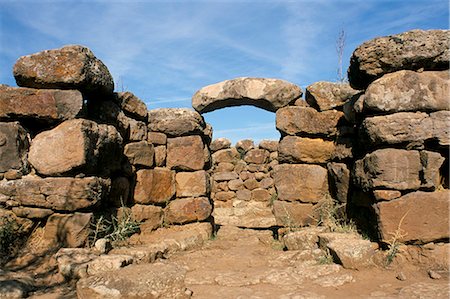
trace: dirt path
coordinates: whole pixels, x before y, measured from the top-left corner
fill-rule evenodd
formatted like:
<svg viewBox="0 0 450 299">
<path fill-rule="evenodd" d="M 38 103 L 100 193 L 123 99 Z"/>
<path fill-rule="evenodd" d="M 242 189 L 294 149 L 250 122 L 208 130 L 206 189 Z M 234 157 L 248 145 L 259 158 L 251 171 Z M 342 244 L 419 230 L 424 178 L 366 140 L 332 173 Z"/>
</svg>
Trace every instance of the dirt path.
<svg viewBox="0 0 450 299">
<path fill-rule="evenodd" d="M 290 298 L 294 299 L 309 298 L 449 298 L 448 276 L 444 276 L 438 280 L 432 280 L 425 271 L 413 266 L 404 266 L 401 270 L 407 279 L 403 281 L 396 279 L 400 269 L 388 270 L 375 266 L 363 271 L 347 270 L 336 264 L 321 264 L 317 262 L 318 254 L 296 251 L 282 251 L 278 244 L 274 242 L 270 232 L 266 231 L 244 230 L 231 227 L 222 227 L 219 231 L 215 240 L 211 240 L 200 250 L 178 253 L 169 260 L 185 267 L 188 271 L 186 277 L 186 286 L 193 291 L 193 298 Z"/>
</svg>

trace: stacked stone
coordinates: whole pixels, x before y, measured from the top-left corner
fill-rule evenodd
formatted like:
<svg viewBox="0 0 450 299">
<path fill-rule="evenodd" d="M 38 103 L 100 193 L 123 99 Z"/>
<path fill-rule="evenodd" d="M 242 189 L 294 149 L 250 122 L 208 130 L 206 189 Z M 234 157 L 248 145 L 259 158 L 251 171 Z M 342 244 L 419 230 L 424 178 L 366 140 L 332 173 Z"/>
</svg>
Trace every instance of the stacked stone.
<svg viewBox="0 0 450 299">
<path fill-rule="evenodd" d="M 350 84 L 356 88 L 364 90 L 364 94 L 353 104 L 353 110 L 359 120 L 360 133 L 359 138 L 364 148 L 364 152 L 355 163 L 353 174 L 353 182 L 360 192 L 355 192 L 352 200 L 353 204 L 366 207 L 376 218 L 380 240 L 387 243 L 395 241 L 420 244 L 449 239 L 449 175 L 448 171 L 450 138 L 449 133 L 450 115 L 449 86 L 450 80 L 448 71 L 450 56 L 448 47 L 450 40 L 448 30 L 433 30 L 427 31 L 415 30 L 397 35 L 378 38 L 367 42 L 358 47 L 353 54 L 349 71 Z"/>
<path fill-rule="evenodd" d="M 211 170 L 212 184 L 211 197 L 214 203 L 214 219 L 216 224 L 223 225 L 232 225 L 242 227 L 252 227 L 265 228 L 275 226 L 276 222 L 272 212 L 272 203 L 276 196 L 272 174 L 273 167 L 278 164 L 278 155 L 277 151 L 278 141 L 270 140 L 262 140 L 257 147 L 253 141 L 249 139 L 238 141 L 233 148 L 230 141 L 224 138 L 218 138 L 211 143 L 212 158 L 213 166 Z"/>
<path fill-rule="evenodd" d="M 345 206 L 349 192 L 350 167 L 353 157 L 353 147 L 354 127 L 352 123 L 347 120 L 343 111 L 346 103 L 350 101 L 358 92 L 345 83 L 318 82 L 306 87 L 306 101 L 300 99 L 293 105 L 278 110 L 276 114 L 276 126 L 282 135 L 278 148 L 279 160 L 280 165 L 276 166 L 274 170 L 275 185 L 279 199 L 274 202 L 274 213 L 279 226 L 297 227 L 317 223 L 320 217 L 320 208 L 323 203 L 333 200 Z"/>
<path fill-rule="evenodd" d="M 61 242 L 68 246 L 80 246 L 86 241 L 93 214 L 90 212 L 108 195 L 111 183 L 110 177 L 120 170 L 120 159 L 122 152 L 123 138 L 113 126 L 98 123 L 88 119 L 88 104 L 106 100 L 113 97 L 113 80 L 107 68 L 89 49 L 79 46 L 69 46 L 59 49 L 45 51 L 19 58 L 14 67 L 14 74 L 18 87 L 0 86 L 0 175 L 0 204 L 2 217 L 15 217 L 17 221 L 31 225 L 33 221 L 46 223 L 45 238 L 57 242 Z"/>
<path fill-rule="evenodd" d="M 210 167 L 210 160 L 209 145 L 211 141 L 212 129 L 204 120 L 202 116 L 191 109 L 179 108 L 164 108 L 149 111 L 148 120 L 148 141 L 154 150 L 155 156 L 155 169 L 141 169 L 136 172 L 136 184 L 134 188 L 134 199 L 135 205 L 131 208 L 142 214 L 147 214 L 149 220 L 153 219 L 154 228 L 160 225 L 184 224 L 192 222 L 208 220 L 212 211 L 212 206 L 209 199 L 210 193 L 209 175 L 207 171 Z"/>
</svg>

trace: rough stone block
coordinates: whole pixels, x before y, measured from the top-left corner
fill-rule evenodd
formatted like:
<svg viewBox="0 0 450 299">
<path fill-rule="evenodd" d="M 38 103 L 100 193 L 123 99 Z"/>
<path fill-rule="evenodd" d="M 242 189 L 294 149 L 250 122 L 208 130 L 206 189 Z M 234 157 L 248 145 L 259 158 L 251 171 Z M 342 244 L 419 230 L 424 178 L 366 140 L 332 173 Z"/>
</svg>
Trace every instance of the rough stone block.
<svg viewBox="0 0 450 299">
<path fill-rule="evenodd" d="M 208 198 L 204 197 L 199 197 L 197 198 L 183 198 L 174 200 L 169 203 L 165 211 L 165 216 L 164 221 L 169 224 L 180 224 L 192 222 L 205 220 L 211 215 L 212 209 L 211 203 L 209 202 Z"/>
<path fill-rule="evenodd" d="M 27 87 L 39 88 L 78 89 L 87 93 L 93 93 L 112 94 L 114 87 L 114 81 L 106 66 L 98 59 L 94 55 L 91 50 L 85 47 L 77 45 L 70 45 L 57 49 L 47 50 L 29 55 L 20 57 L 14 66 L 13 72 L 18 86 Z"/>
<path fill-rule="evenodd" d="M 353 269 L 360 270 L 368 267 L 372 265 L 371 259 L 375 253 L 371 243 L 369 240 L 365 240 L 348 238 L 342 239 L 336 239 L 327 244 L 327 247 L 335 260 L 345 268 L 348 269 Z"/>
<path fill-rule="evenodd" d="M 203 134 L 203 130 L 205 129 L 206 125 L 202 116 L 192 109 L 184 108 L 161 108 L 159 109 L 149 110 L 148 114 L 149 128 L 151 131 L 164 133 L 170 136 L 176 137 L 180 136 L 198 134 Z"/>
<path fill-rule="evenodd" d="M 343 112 L 335 110 L 330 110 L 322 112 L 318 112 L 314 108 L 306 107 L 291 106 L 283 108 L 277 111 L 276 116 L 276 127 L 279 131 L 288 135 L 313 136 L 336 136 L 338 123 L 344 118 Z"/>
<path fill-rule="evenodd" d="M 327 168 L 332 186 L 332 190 L 337 200 L 342 203 L 347 203 L 350 183 L 350 172 L 346 164 L 342 163 L 337 163 L 333 162 L 327 164 Z"/>
<path fill-rule="evenodd" d="M 74 248 L 82 246 L 85 244 L 90 233 L 90 226 L 93 219 L 93 213 L 58 214 L 55 213 L 49 217 L 46 224 L 43 238 L 56 244 L 59 244 L 65 247 L 72 247 Z"/>
<path fill-rule="evenodd" d="M 442 191 L 428 192 L 416 191 L 390 201 L 380 202 L 376 204 L 376 209 L 379 231 L 382 241 L 387 242 L 391 242 L 395 234 L 397 234 L 397 241 L 402 242 L 427 243 L 437 240 L 449 238 L 449 206 L 450 190 L 444 190 Z"/>
<path fill-rule="evenodd" d="M 278 199 L 285 201 L 299 201 L 307 203 L 316 203 L 325 198 L 330 196 L 328 188 L 328 175 L 327 170 L 323 167 L 316 165 L 299 164 L 299 165 L 280 164 L 280 165 L 275 166 L 273 176 L 278 196 Z"/>
<path fill-rule="evenodd" d="M 124 154 L 127 158 L 130 164 L 137 166 L 152 167 L 154 163 L 154 154 L 155 152 L 152 144 L 150 144 L 146 141 L 141 141 L 139 142 L 135 142 L 126 144 L 124 148 Z"/>
<path fill-rule="evenodd" d="M 348 83 L 337 83 L 331 82 L 321 81 L 309 85 L 306 89 L 305 98 L 307 103 L 312 107 L 320 111 L 330 110 L 336 108 L 341 107 L 359 91 L 352 89 Z"/>
<path fill-rule="evenodd" d="M 278 140 L 271 140 L 263 139 L 265 140 L 261 140 L 258 146 L 260 149 L 264 149 L 270 152 L 274 152 L 277 151 L 278 145 Z"/>
<path fill-rule="evenodd" d="M 325 140 L 318 138 L 311 138 L 292 136 L 286 136 L 279 142 L 279 150 L 278 152 L 279 156 L 278 161 L 284 163 L 325 163 L 331 160 L 336 149 L 334 142 Z"/>
<path fill-rule="evenodd" d="M 177 197 L 195 197 L 206 196 L 209 192 L 209 175 L 203 170 L 199 171 L 193 172 L 180 172 L 176 174 L 176 193 Z"/>
<path fill-rule="evenodd" d="M 277 226 L 289 227 L 293 228 L 305 226 L 317 223 L 318 216 L 313 204 L 306 203 L 292 202 L 288 202 L 276 200 L 273 204 L 273 213 L 276 219 Z"/>
<path fill-rule="evenodd" d="M 158 168 L 152 169 L 143 169 L 136 172 L 136 184 L 134 194 L 134 201 L 141 204 L 160 203 L 166 203 L 174 196 L 176 191 L 175 184 L 175 172 L 165 168 Z"/>
<path fill-rule="evenodd" d="M 219 150 L 224 149 L 230 148 L 231 144 L 231 142 L 229 139 L 225 138 L 218 138 L 214 140 L 213 140 L 210 145 L 210 150 L 213 152 L 215 152 Z"/>
<path fill-rule="evenodd" d="M 24 173 L 26 173 L 27 161 L 27 151 L 29 146 L 29 142 L 26 131 L 18 122 L 12 122 L 8 123 L 0 123 L 0 173 L 6 172 L 11 169 L 20 170 Z"/>
<path fill-rule="evenodd" d="M 269 157 L 269 153 L 267 150 L 261 149 L 251 149 L 246 153 L 244 157 L 244 161 L 248 163 L 258 164 L 262 164 L 267 163 Z"/>
<path fill-rule="evenodd" d="M 395 35 L 375 38 L 362 44 L 354 51 L 350 61 L 350 66 L 348 72 L 349 82 L 352 87 L 358 89 L 365 89 L 372 82 L 383 75 L 401 70 L 417 70 L 421 69 L 430 70 L 441 70 L 448 69 L 448 63 L 450 54 L 448 49 L 449 39 L 448 30 L 414 30 Z"/>
<path fill-rule="evenodd" d="M 218 151 L 213 153 L 212 156 L 212 160 L 214 164 L 217 164 L 222 162 L 233 163 L 234 163 L 240 159 L 240 155 L 238 151 L 237 151 L 235 147 L 227 149 L 219 150 Z"/>
<path fill-rule="evenodd" d="M 148 142 L 153 144 L 154 145 L 166 145 L 167 141 L 167 135 L 163 133 L 157 132 L 148 132 Z"/>
<path fill-rule="evenodd" d="M 19 180 L 7 181 L 0 181 L 0 195 L 10 200 L 14 201 L 23 206 L 46 208 L 61 211 L 73 211 L 90 207 L 101 201 L 108 194 L 111 181 L 94 177 L 87 177 L 85 178 L 24 178 Z"/>
<path fill-rule="evenodd" d="M 115 101 L 124 112 L 139 120 L 146 121 L 148 120 L 148 113 L 146 104 L 140 99 L 132 93 L 127 91 L 128 92 L 119 92 L 115 94 Z"/>
<path fill-rule="evenodd" d="M 169 138 L 167 145 L 167 158 L 166 162 L 168 168 L 191 171 L 199 170 L 203 169 L 205 164 L 204 145 L 202 140 L 200 136 L 186 136 L 184 137 Z"/>
<path fill-rule="evenodd" d="M 35 137 L 32 141 L 28 158 L 29 162 L 36 170 L 40 174 L 48 176 L 56 176 L 70 174 L 82 173 L 90 175 L 96 174 L 107 175 L 116 170 L 120 169 L 120 158 L 122 154 L 122 139 L 120 135 L 113 126 L 105 125 L 99 125 L 93 121 L 82 119 L 75 119 L 66 121 L 51 130 L 42 132 Z"/>
</svg>

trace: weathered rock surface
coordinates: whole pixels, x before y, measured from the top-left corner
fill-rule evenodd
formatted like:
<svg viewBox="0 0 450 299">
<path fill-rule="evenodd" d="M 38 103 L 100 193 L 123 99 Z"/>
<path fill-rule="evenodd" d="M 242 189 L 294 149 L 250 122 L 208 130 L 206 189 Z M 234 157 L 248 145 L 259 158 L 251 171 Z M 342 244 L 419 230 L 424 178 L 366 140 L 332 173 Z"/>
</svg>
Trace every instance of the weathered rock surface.
<svg viewBox="0 0 450 299">
<path fill-rule="evenodd" d="M 124 148 L 124 154 L 127 158 L 130 164 L 137 166 L 152 167 L 154 163 L 154 156 L 155 152 L 152 144 L 145 141 L 141 141 L 139 142 L 135 142 L 126 144 Z"/>
<path fill-rule="evenodd" d="M 317 249 L 319 240 L 318 234 L 324 231 L 326 227 L 307 227 L 294 231 L 290 231 L 283 235 L 282 239 L 283 243 L 288 250 L 310 250 Z"/>
<path fill-rule="evenodd" d="M 96 252 L 87 248 L 62 248 L 58 250 L 55 256 L 58 266 L 58 270 L 65 278 L 70 279 L 85 277 L 87 276 L 87 271 L 88 263 L 99 257 L 99 253 Z"/>
<path fill-rule="evenodd" d="M 58 244 L 65 247 L 71 247 L 76 248 L 84 245 L 86 242 L 91 230 L 90 226 L 93 219 L 93 213 L 55 214 L 50 215 L 47 221 L 43 238 L 55 244 Z"/>
<path fill-rule="evenodd" d="M 247 153 L 247 152 L 255 147 L 254 141 L 251 139 L 238 140 L 235 146 L 236 150 L 242 154 Z"/>
<path fill-rule="evenodd" d="M 245 155 L 243 160 L 248 163 L 259 164 L 263 164 L 268 162 L 269 156 L 269 152 L 263 149 L 250 149 Z"/>
<path fill-rule="evenodd" d="M 51 209 L 40 208 L 28 207 L 13 207 L 12 209 L 13 213 L 20 217 L 31 219 L 40 219 L 45 218 L 54 213 Z"/>
<path fill-rule="evenodd" d="M 154 145 L 166 145 L 167 141 L 167 135 L 163 133 L 157 132 L 148 132 L 148 142 L 153 144 Z"/>
<path fill-rule="evenodd" d="M 361 126 L 365 139 L 369 141 L 371 145 L 382 144 L 417 143 L 423 143 L 424 141 L 432 138 L 434 134 L 433 129 L 433 123 L 430 117 L 426 113 L 418 112 L 416 113 L 406 112 L 391 114 L 392 115 L 368 117 L 364 120 Z"/>
<path fill-rule="evenodd" d="M 204 113 L 227 107 L 246 105 L 252 105 L 273 112 L 292 103 L 297 99 L 301 97 L 302 93 L 300 87 L 286 81 L 277 79 L 255 78 L 245 78 L 238 78 L 221 82 L 204 87 L 195 93 L 192 99 L 192 105 L 194 109 L 200 113 Z"/>
<path fill-rule="evenodd" d="M 122 255 L 112 254 L 110 255 L 102 255 L 89 262 L 87 266 L 87 273 L 89 276 L 96 275 L 111 271 L 117 270 L 133 263 L 133 257 L 128 255 Z"/>
<path fill-rule="evenodd" d="M 450 123 L 450 111 L 440 111 L 429 114 L 431 119 L 432 119 L 433 125 L 433 129 L 434 137 L 438 142 L 441 146 L 449 146 L 450 144 L 450 126 L 447 125 Z"/>
<path fill-rule="evenodd" d="M 108 193 L 110 185 L 109 180 L 102 179 L 95 177 L 88 177 L 84 178 L 24 178 L 19 180 L 5 181 L 0 181 L 0 197 L 16 202 L 21 205 L 25 206 L 46 208 L 61 211 L 73 211 L 89 207 L 94 205 L 101 201 Z"/>
<path fill-rule="evenodd" d="M 175 173 L 169 169 L 156 167 L 155 169 L 143 169 L 136 172 L 136 184 L 134 194 L 134 201 L 141 204 L 160 203 L 166 203 L 174 196 L 176 191 L 175 184 Z"/>
<path fill-rule="evenodd" d="M 273 213 L 276 219 L 276 222 L 278 226 L 297 228 L 305 226 L 310 225 L 316 224 L 318 220 L 318 215 L 314 208 L 314 205 L 309 203 L 288 202 L 277 200 L 273 204 Z"/>
<path fill-rule="evenodd" d="M 158 263 L 143 265 L 133 265 L 117 270 L 108 272 L 82 279 L 77 284 L 77 296 L 80 298 L 105 299 L 118 298 L 159 298 L 163 299 L 182 298 L 191 298 L 191 292 L 187 292 L 184 283 L 184 279 L 186 270 L 174 264 L 171 264 L 158 262 Z"/>
<path fill-rule="evenodd" d="M 164 133 L 170 136 L 177 137 L 192 134 L 199 134 L 201 135 L 206 125 L 202 116 L 197 112 L 187 108 L 161 108 L 159 109 L 149 110 L 148 113 L 149 128 L 151 131 Z"/>
<path fill-rule="evenodd" d="M 209 191 L 209 176 L 206 171 L 202 171 L 190 172 L 178 172 L 176 175 L 176 191 L 177 197 L 193 197 L 206 196 Z"/>
<path fill-rule="evenodd" d="M 76 90 L 41 90 L 29 88 L 21 88 L 4 86 L 0 86 L 0 119 L 7 120 L 24 120 L 28 121 L 32 120 L 40 124 L 53 124 L 78 117 L 82 117 L 85 113 L 82 94 Z"/>
<path fill-rule="evenodd" d="M 217 164 L 221 162 L 231 163 L 235 163 L 236 161 L 240 159 L 240 155 L 238 151 L 237 151 L 235 147 L 227 149 L 219 150 L 218 151 L 213 153 L 212 155 L 212 159 L 213 163 Z"/>
<path fill-rule="evenodd" d="M 401 196 L 401 192 L 397 190 L 373 190 L 373 194 L 376 201 L 388 201 L 393 199 L 398 198 Z"/>
<path fill-rule="evenodd" d="M 449 202 L 450 194 L 449 190 L 432 192 L 424 192 L 420 191 L 409 193 L 399 198 L 389 201 L 379 202 L 376 206 L 376 211 L 381 239 L 385 242 L 391 242 L 395 234 L 397 234 L 397 241 L 402 242 L 427 243 L 436 240 L 449 238 L 450 234 L 448 225 L 449 221 Z"/>
<path fill-rule="evenodd" d="M 336 239 L 328 243 L 327 247 L 335 260 L 345 268 L 348 269 L 354 269 L 359 270 L 368 267 L 372 264 L 371 259 L 375 252 L 370 241 L 369 240 L 365 240 L 349 238 L 345 238 L 343 239 Z"/>
<path fill-rule="evenodd" d="M 201 221 L 206 219 L 210 216 L 212 211 L 212 207 L 207 197 L 199 197 L 197 198 L 183 198 L 174 200 L 169 203 L 165 211 L 165 216 L 164 221 L 167 223 L 177 223 L 179 224 L 197 221 Z"/>
<path fill-rule="evenodd" d="M 278 143 L 278 141 L 276 140 L 271 140 L 263 139 L 265 140 L 261 140 L 258 146 L 260 149 L 264 149 L 270 151 L 268 152 L 273 152 L 277 151 Z"/>
<path fill-rule="evenodd" d="M 163 210 L 161 207 L 150 205 L 146 205 L 136 204 L 131 207 L 131 214 L 134 220 L 140 222 L 144 222 L 140 226 L 141 232 L 150 231 L 159 227 L 162 225 L 163 217 Z"/>
<path fill-rule="evenodd" d="M 94 55 L 91 50 L 85 47 L 77 45 L 69 45 L 58 49 L 48 50 L 25 56 L 20 57 L 14 66 L 13 72 L 18 86 L 26 87 L 39 88 L 76 89 L 89 93 L 95 93 L 112 94 L 114 87 L 114 81 L 106 66 L 98 59 Z"/>
<path fill-rule="evenodd" d="M 347 203 L 348 196 L 350 183 L 350 171 L 345 163 L 341 163 L 332 162 L 327 164 L 327 167 L 330 179 L 330 183 L 332 184 L 332 192 L 334 193 L 335 197 L 339 202 L 343 203 Z"/>
<path fill-rule="evenodd" d="M 29 145 L 29 141 L 26 130 L 21 126 L 19 122 L 14 122 L 4 123 L 0 122 L 0 173 L 6 172 L 9 170 L 14 169 L 23 171 L 25 174 L 27 165 L 27 152 Z"/>
<path fill-rule="evenodd" d="M 99 125 L 93 121 L 82 119 L 75 119 L 66 121 L 55 128 L 38 134 L 32 141 L 28 158 L 29 162 L 36 170 L 40 174 L 48 176 L 56 176 L 76 173 L 109 175 L 114 170 L 120 169 L 120 159 L 122 151 L 122 139 L 120 135 L 113 126 L 105 125 Z"/>
<path fill-rule="evenodd" d="M 183 136 L 185 137 L 168 138 L 167 147 L 167 158 L 166 162 L 168 168 L 192 171 L 201 170 L 204 168 L 205 162 L 204 144 L 200 136 Z"/>
<path fill-rule="evenodd" d="M 417 151 L 412 151 L 397 149 L 381 149 L 368 154 L 362 159 L 355 162 L 354 177 L 357 185 L 364 189 L 382 187 L 382 188 L 400 190 L 411 190 L 418 189 L 421 185 L 420 174 L 422 167 L 420 160 L 420 153 Z"/>
<path fill-rule="evenodd" d="M 115 101 L 121 109 L 135 118 L 139 120 L 146 121 L 148 120 L 148 113 L 146 104 L 140 99 L 132 93 L 127 91 L 128 92 L 119 92 L 115 94 Z"/>
<path fill-rule="evenodd" d="M 286 136 L 280 141 L 278 149 L 280 163 L 325 163 L 329 161 L 333 158 L 336 149 L 333 141 L 329 141 L 318 138 L 312 138 L 292 136 Z"/>
<path fill-rule="evenodd" d="M 337 126 L 341 119 L 343 119 L 343 112 L 332 110 L 321 112 L 316 111 L 314 108 L 293 106 L 283 108 L 277 111 L 276 116 L 276 128 L 280 131 L 288 135 L 315 136 L 331 136 L 337 134 Z"/>
<path fill-rule="evenodd" d="M 363 111 L 370 111 L 388 113 L 414 111 L 427 111 L 450 110 L 450 103 L 448 96 L 450 89 L 450 76 L 448 71 L 431 71 L 418 73 L 413 71 L 404 70 L 388 74 L 370 84 L 363 96 Z"/>
<path fill-rule="evenodd" d="M 401 70 L 417 70 L 421 69 L 430 70 L 443 70 L 449 68 L 448 64 L 450 59 L 450 55 L 448 47 L 449 41 L 449 30 L 413 30 L 399 34 L 390 36 L 376 38 L 366 42 L 361 45 L 354 51 L 350 61 L 350 66 L 348 72 L 348 76 L 350 84 L 353 88 L 360 89 L 364 89 L 373 81 L 386 74 Z"/>
<path fill-rule="evenodd" d="M 441 177 L 440 170 L 443 163 L 445 159 L 440 153 L 428 151 L 420 151 L 420 157 L 423 169 L 422 170 L 422 187 L 429 188 L 433 189 L 439 187 L 441 183 Z"/>
<path fill-rule="evenodd" d="M 227 225 L 254 228 L 266 228 L 274 226 L 277 224 L 275 217 L 272 212 L 272 208 L 270 207 L 268 202 L 259 202 L 253 201 L 245 203 L 238 199 L 234 202 L 234 206 L 228 207 L 214 207 L 213 215 L 215 223 L 221 225 Z"/>
<path fill-rule="evenodd" d="M 229 139 L 225 138 L 218 138 L 214 140 L 213 140 L 210 145 L 210 150 L 213 152 L 215 152 L 219 150 L 224 149 L 230 148 L 231 144 L 231 142 Z"/>
<path fill-rule="evenodd" d="M 351 88 L 348 83 L 337 83 L 331 82 L 321 81 L 309 85 L 306 89 L 305 98 L 307 103 L 312 107 L 320 111 L 330 110 L 335 108 L 342 107 L 344 103 L 351 99 L 351 97 L 358 93 L 358 91 Z"/>
<path fill-rule="evenodd" d="M 307 203 L 316 203 L 325 197 L 329 196 L 328 185 L 328 177 L 327 170 L 323 167 L 316 165 L 299 164 L 297 165 L 282 164 L 275 166 L 273 175 L 278 195 L 278 199 L 286 201 L 299 201 Z"/>
</svg>

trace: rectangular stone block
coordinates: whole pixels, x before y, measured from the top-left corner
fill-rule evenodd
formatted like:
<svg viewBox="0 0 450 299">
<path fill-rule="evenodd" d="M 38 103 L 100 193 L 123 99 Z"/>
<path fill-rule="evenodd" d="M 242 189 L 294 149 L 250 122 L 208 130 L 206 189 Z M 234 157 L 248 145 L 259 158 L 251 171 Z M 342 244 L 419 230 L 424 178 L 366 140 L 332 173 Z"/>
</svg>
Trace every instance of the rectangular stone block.
<svg viewBox="0 0 450 299">
<path fill-rule="evenodd" d="M 316 165 L 302 164 L 290 165 L 292 164 L 282 164 L 275 166 L 273 176 L 279 200 L 286 201 L 299 201 L 307 203 L 316 203 L 325 198 L 330 196 L 328 182 L 328 176 L 327 171 L 324 167 Z"/>
<path fill-rule="evenodd" d="M 40 89 L 25 88 L 21 88 L 5 86 L 0 86 L 0 119 L 7 120 L 34 120 L 46 124 L 52 124 L 66 120 L 72 119 L 78 117 L 82 117 L 85 113 L 82 94 L 77 90 Z"/>
<path fill-rule="evenodd" d="M 167 147 L 167 158 L 166 162 L 168 168 L 175 169 L 192 171 L 199 170 L 203 170 L 205 163 L 205 158 L 204 145 L 202 140 L 200 136 L 186 136 L 184 137 L 168 138 Z"/>
<path fill-rule="evenodd" d="M 318 138 L 311 138 L 292 136 L 286 136 L 279 142 L 279 162 L 290 163 L 325 163 L 329 161 L 333 158 L 336 147 L 333 141 L 329 141 Z"/>
<path fill-rule="evenodd" d="M 378 226 L 381 239 L 385 242 L 391 242 L 396 235 L 398 242 L 428 243 L 436 240 L 449 239 L 449 205 L 450 191 L 446 190 L 433 192 L 424 192 L 420 191 L 409 193 L 399 198 L 389 201 L 380 202 L 376 204 L 376 210 L 378 222 Z"/>
<path fill-rule="evenodd" d="M 209 186 L 209 175 L 203 170 L 199 171 L 193 172 L 180 172 L 176 174 L 176 193 L 177 197 L 195 197 L 206 196 L 209 192 L 210 187 Z"/>
<path fill-rule="evenodd" d="M 110 184 L 110 180 L 103 179 L 95 177 L 88 177 L 84 178 L 24 178 L 19 180 L 5 181 L 0 181 L 0 196 L 16 202 L 20 205 L 32 207 L 36 207 L 47 208 L 60 211 L 73 211 L 88 208 L 98 203 L 108 195 Z"/>
<path fill-rule="evenodd" d="M 175 172 L 169 169 L 156 167 L 158 168 L 152 169 L 144 169 L 137 171 L 136 176 L 136 184 L 134 194 L 134 201 L 141 204 L 160 203 L 167 203 L 175 194 Z"/>
</svg>

